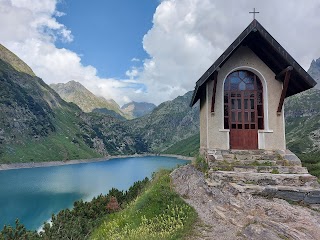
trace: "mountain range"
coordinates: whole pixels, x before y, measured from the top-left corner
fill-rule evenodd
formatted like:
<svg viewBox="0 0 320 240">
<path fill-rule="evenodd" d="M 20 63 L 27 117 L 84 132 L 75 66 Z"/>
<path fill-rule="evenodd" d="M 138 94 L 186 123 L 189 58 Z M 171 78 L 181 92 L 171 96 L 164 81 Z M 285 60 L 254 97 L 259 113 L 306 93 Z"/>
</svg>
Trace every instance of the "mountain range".
<svg viewBox="0 0 320 240">
<path fill-rule="evenodd" d="M 101 157 L 110 155 L 144 153 L 180 153 L 186 155 L 195 154 L 199 146 L 199 107 L 197 103 L 192 109 L 189 105 L 192 95 L 191 91 L 170 101 L 164 102 L 145 115 L 131 120 L 126 120 L 117 116 L 96 112 L 97 105 L 84 104 L 81 108 L 74 103 L 67 102 L 60 97 L 68 91 L 65 85 L 53 85 L 58 94 L 33 73 L 30 67 L 8 50 L 0 45 L 0 163 L 40 161 L 79 159 Z M 320 90 L 312 89 L 287 99 L 285 104 L 287 137 L 288 147 L 298 154 L 319 154 L 320 140 Z M 111 101 L 97 97 L 74 81 L 67 83 L 77 90 L 77 94 L 88 94 L 90 101 L 101 100 L 101 108 L 113 106 L 118 110 L 119 106 Z M 319 59 L 312 62 L 309 72 L 314 78 L 319 80 Z M 135 109 L 129 103 L 125 108 Z M 155 106 L 147 105 L 151 109 Z M 318 164 L 317 160 L 314 164 Z"/>
<path fill-rule="evenodd" d="M 66 83 L 50 84 L 50 87 L 56 91 L 60 96 L 65 101 L 74 103 L 80 107 L 84 112 L 95 112 L 113 116 L 121 120 L 138 118 L 147 114 L 151 112 L 156 106 L 152 103 L 140 102 L 131 102 L 124 105 L 120 108 L 118 104 L 112 99 L 106 99 L 103 97 L 95 95 L 87 89 L 80 83 L 73 80 Z"/>
<path fill-rule="evenodd" d="M 123 105 L 121 108 L 122 111 L 130 116 L 132 119 L 135 118 L 141 117 L 153 111 L 153 110 L 156 106 L 156 105 L 152 103 L 142 102 L 137 102 L 133 101 Z"/>
<path fill-rule="evenodd" d="M 191 122 L 198 117 L 198 111 L 188 107 L 191 92 L 172 101 L 166 102 L 155 108 L 153 112 L 146 116 L 128 121 L 124 121 L 109 115 L 104 115 L 94 112 L 84 112 L 76 104 L 66 102 L 51 88 L 39 78 L 35 76 L 31 69 L 21 60 L 7 49 L 1 46 L 0 73 L 0 89 L 1 93 L 0 100 L 0 159 L 1 163 L 59 160 L 63 160 L 100 157 L 109 155 L 138 153 L 159 151 L 176 142 L 185 138 L 184 132 L 188 135 L 198 131 L 197 121 Z M 175 114 L 171 120 L 170 114 Z M 176 129 L 182 133 L 177 133 Z"/>
<path fill-rule="evenodd" d="M 31 69 L 15 55 L 3 46 L 1 46 L 0 73 L 0 163 L 62 160 L 101 157 L 106 155 L 115 154 L 125 154 L 140 153 L 148 150 L 144 143 L 140 143 L 139 136 L 132 135 L 127 131 L 125 126 L 117 126 L 121 121 L 115 117 L 93 113 L 85 113 L 76 105 L 65 101 L 51 88 L 39 78 L 35 76 Z M 106 131 L 107 128 L 112 129 L 112 132 Z"/>
</svg>

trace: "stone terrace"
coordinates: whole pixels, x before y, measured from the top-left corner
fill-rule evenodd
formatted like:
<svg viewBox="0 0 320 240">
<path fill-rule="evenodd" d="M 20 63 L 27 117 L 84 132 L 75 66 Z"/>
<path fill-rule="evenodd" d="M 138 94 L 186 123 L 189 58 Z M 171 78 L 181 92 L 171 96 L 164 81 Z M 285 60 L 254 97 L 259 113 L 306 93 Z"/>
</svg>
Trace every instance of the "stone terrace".
<svg viewBox="0 0 320 240">
<path fill-rule="evenodd" d="M 234 192 L 247 192 L 256 195 L 268 197 L 274 197 L 296 202 L 301 202 L 307 204 L 320 204 L 320 185 L 317 178 L 309 174 L 307 169 L 301 166 L 301 162 L 299 158 L 291 152 L 287 150 L 286 152 L 282 151 L 244 150 L 234 150 L 226 151 L 215 150 L 208 151 L 207 158 L 210 169 L 208 173 L 207 184 L 210 186 L 219 186 L 227 182 Z"/>
</svg>

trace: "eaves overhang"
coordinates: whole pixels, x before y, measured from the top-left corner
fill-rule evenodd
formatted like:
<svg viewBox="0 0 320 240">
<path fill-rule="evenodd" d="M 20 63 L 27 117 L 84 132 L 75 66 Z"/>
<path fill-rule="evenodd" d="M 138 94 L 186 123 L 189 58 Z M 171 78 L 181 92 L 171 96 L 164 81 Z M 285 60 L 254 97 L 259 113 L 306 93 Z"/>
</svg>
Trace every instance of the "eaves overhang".
<svg viewBox="0 0 320 240">
<path fill-rule="evenodd" d="M 219 70 L 224 64 L 240 46 L 247 46 L 276 74 L 277 74 L 290 65 L 293 68 L 291 78 L 286 97 L 290 96 L 314 87 L 317 83 L 293 58 L 264 28 L 255 18 L 249 25 L 236 39 L 214 63 L 210 67 L 200 78 L 196 83 L 192 98 L 190 104 L 191 107 L 197 102 L 200 97 L 200 90 L 207 81 L 212 78 L 214 72 Z"/>
</svg>

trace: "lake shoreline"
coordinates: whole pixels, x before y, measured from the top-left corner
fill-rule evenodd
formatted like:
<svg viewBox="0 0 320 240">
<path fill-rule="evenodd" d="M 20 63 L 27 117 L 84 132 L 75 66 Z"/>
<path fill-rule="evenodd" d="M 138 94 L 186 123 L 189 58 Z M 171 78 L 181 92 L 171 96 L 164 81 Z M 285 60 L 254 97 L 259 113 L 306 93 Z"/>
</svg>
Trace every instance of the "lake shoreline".
<svg viewBox="0 0 320 240">
<path fill-rule="evenodd" d="M 69 165 L 85 163 L 98 162 L 108 161 L 109 160 L 119 158 L 129 158 L 138 157 L 155 156 L 170 157 L 174 157 L 178 159 L 191 161 L 195 158 L 180 155 L 166 154 L 135 154 L 133 155 L 123 155 L 107 156 L 102 158 L 82 159 L 75 160 L 59 161 L 38 162 L 16 163 L 4 164 L 0 164 L 0 171 L 11 170 L 15 169 L 34 168 L 47 167 L 58 166 Z"/>
</svg>

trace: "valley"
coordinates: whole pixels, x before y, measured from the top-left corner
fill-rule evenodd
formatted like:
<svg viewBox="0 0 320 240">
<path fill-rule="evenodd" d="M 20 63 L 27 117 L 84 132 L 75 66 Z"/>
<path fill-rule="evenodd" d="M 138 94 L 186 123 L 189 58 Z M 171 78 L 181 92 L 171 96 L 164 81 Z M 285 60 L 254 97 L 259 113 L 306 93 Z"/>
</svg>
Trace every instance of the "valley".
<svg viewBox="0 0 320 240">
<path fill-rule="evenodd" d="M 191 91 L 170 101 L 165 102 L 156 107 L 151 104 L 144 103 L 140 104 L 140 110 L 149 109 L 143 116 L 132 119 L 134 115 L 122 111 L 118 104 L 113 101 L 96 96 L 75 80 L 65 84 L 50 85 L 61 95 L 59 95 L 32 72 L 31 68 L 7 49 L 1 46 L 0 73 L 1 86 L 0 109 L 0 163 L 13 163 L 59 161 L 65 161 L 75 159 L 85 159 L 106 157 L 116 155 L 124 155 L 150 153 L 156 154 L 163 153 L 193 156 L 198 153 L 199 143 L 199 107 L 197 103 L 192 109 L 189 105 L 192 95 Z M 319 176 L 319 172 L 320 118 L 320 95 L 318 89 L 312 89 L 285 100 L 286 133 L 288 148 L 300 156 L 313 173 Z M 313 78 L 319 80 L 320 59 L 312 62 L 309 71 Z M 135 109 L 132 104 L 127 104 L 123 109 Z"/>
</svg>

